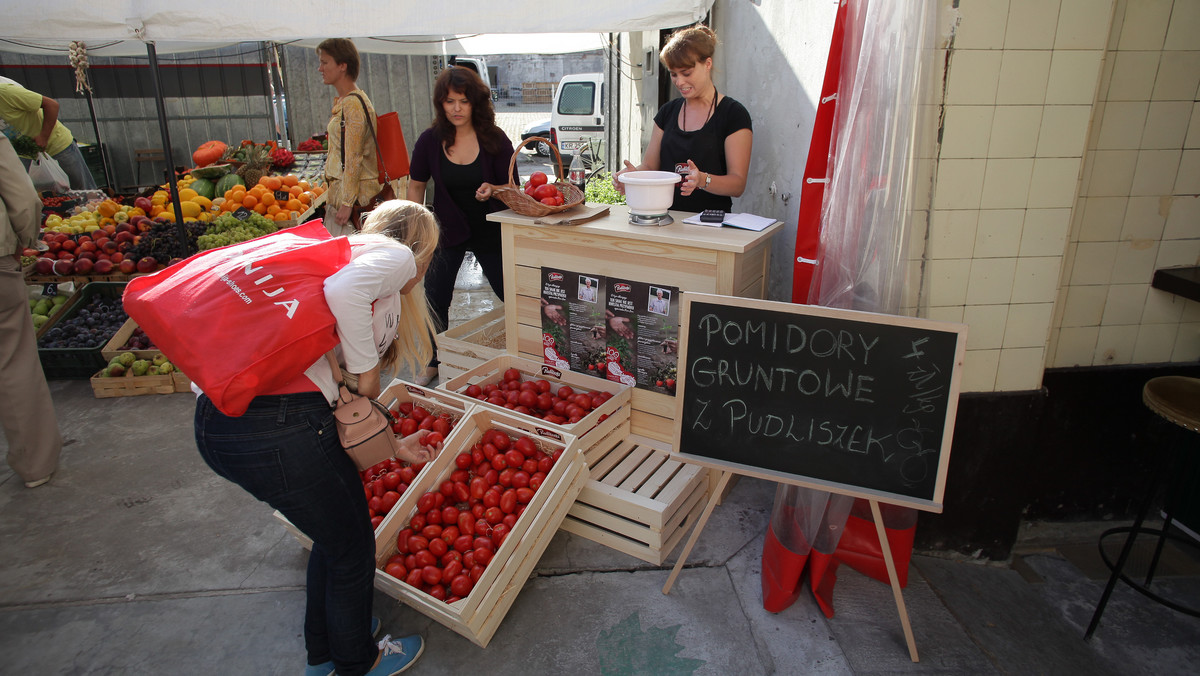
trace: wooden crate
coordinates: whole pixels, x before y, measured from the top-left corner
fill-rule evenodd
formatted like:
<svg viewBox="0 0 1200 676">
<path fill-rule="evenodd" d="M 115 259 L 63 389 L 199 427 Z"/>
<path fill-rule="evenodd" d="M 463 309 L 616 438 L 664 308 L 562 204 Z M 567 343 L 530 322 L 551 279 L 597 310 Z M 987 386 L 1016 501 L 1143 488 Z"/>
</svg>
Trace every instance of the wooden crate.
<svg viewBox="0 0 1200 676">
<path fill-rule="evenodd" d="M 465 372 L 473 369 L 485 362 L 505 353 L 505 342 L 504 307 L 500 306 L 487 313 L 438 334 L 435 338 L 439 362 L 439 379 L 444 381 L 454 378 Z"/>
<path fill-rule="evenodd" d="M 378 401 L 394 412 L 402 402 L 421 406 L 434 415 L 448 414 L 456 426 L 473 406 L 475 400 L 460 396 L 453 393 L 424 388 L 401 380 L 396 380 L 379 396 Z M 276 510 L 273 515 L 295 539 L 306 549 L 311 550 L 312 540 L 286 518 L 283 514 Z M 434 463 L 429 463 L 418 475 L 416 481 L 429 470 Z M 412 493 L 412 486 L 402 494 L 402 499 Z M 376 530 L 377 537 L 383 527 L 382 522 Z M 191 389 L 189 380 L 187 389 Z M 180 372 L 175 372 L 186 379 Z M 397 509 L 400 503 L 393 510 Z"/>
<path fill-rule="evenodd" d="M 635 435 L 610 439 L 585 453 L 590 469 L 590 478 L 562 525 L 564 530 L 657 565 L 662 564 L 694 523 L 703 509 L 709 491 L 708 470 L 700 466 L 682 462 L 672 457 L 666 444 Z"/>
<path fill-rule="evenodd" d="M 182 372 L 178 370 L 171 373 L 175 387 L 175 391 L 180 393 L 187 392 L 191 392 L 191 380 Z"/>
<path fill-rule="evenodd" d="M 138 376 L 128 375 L 121 377 L 102 377 L 103 368 L 90 378 L 91 384 L 95 398 L 125 397 L 156 394 L 171 394 L 176 392 L 176 386 L 172 375 L 150 375 Z"/>
<path fill-rule="evenodd" d="M 376 572 L 375 585 L 377 589 L 402 601 L 481 647 L 486 647 L 587 479 L 587 468 L 573 436 L 567 435 L 562 441 L 532 437 L 544 451 L 564 450 L 562 456 L 548 475 L 468 596 L 453 603 L 440 601 L 380 570 Z M 395 538 L 416 512 L 417 499 L 425 492 L 435 489 L 455 468 L 455 457 L 462 451 L 470 448 L 486 430 L 495 427 L 517 437 L 523 432 L 512 424 L 514 415 L 476 406 L 451 433 L 441 454 L 430 466 L 435 471 L 422 473 L 382 525 L 377 539 L 376 562 L 380 568 L 397 552 Z"/>
<path fill-rule="evenodd" d="M 577 373 L 506 354 L 503 354 L 438 386 L 446 391 L 462 394 L 469 385 L 483 385 L 500 382 L 506 369 L 514 368 L 521 372 L 524 380 L 543 379 L 550 381 L 553 389 L 567 384 L 579 392 L 606 391 L 614 396 L 575 424 L 555 424 L 482 401 L 476 401 L 478 406 L 504 412 L 514 417 L 513 424 L 538 436 L 553 438 L 575 437 L 579 439 L 581 450 L 585 451 L 613 433 L 623 436 L 629 432 L 630 398 L 631 388 L 614 382 Z"/>
<path fill-rule="evenodd" d="M 110 362 L 113 358 L 126 351 L 133 352 L 137 359 L 151 360 L 162 352 L 156 348 L 145 350 L 124 350 L 120 349 L 129 339 L 138 325 L 131 317 L 126 321 L 112 338 L 102 347 L 101 354 L 105 360 Z"/>
</svg>

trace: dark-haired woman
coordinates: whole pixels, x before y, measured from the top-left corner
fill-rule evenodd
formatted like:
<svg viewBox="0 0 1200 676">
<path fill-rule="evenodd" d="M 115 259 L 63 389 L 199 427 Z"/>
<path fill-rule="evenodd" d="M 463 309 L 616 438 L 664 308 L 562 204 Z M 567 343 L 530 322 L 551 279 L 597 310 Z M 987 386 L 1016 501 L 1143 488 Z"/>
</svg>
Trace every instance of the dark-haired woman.
<svg viewBox="0 0 1200 676">
<path fill-rule="evenodd" d="M 329 142 L 325 173 L 328 184 L 325 225 L 335 237 L 357 231 L 362 224 L 350 222 L 354 205 L 366 205 L 381 189 L 377 166 L 377 148 L 371 130 L 375 123 L 375 111 L 365 92 L 357 87 L 356 82 L 359 72 L 359 54 L 353 42 L 344 38 L 330 38 L 321 42 L 317 49 L 319 69 L 324 84 L 334 87 L 336 94 L 327 130 Z"/>
<path fill-rule="evenodd" d="M 729 212 L 732 208 L 732 197 L 741 197 L 746 185 L 753 140 L 751 118 L 744 106 L 732 98 L 719 94 L 712 79 L 713 59 L 718 38 L 708 26 L 699 25 L 677 30 L 660 52 L 660 61 L 669 70 L 672 81 L 682 96 L 663 105 L 654 118 L 655 125 L 641 164 L 636 166 L 626 160 L 625 167 L 613 176 L 614 187 L 624 193 L 624 185 L 617 179 L 622 173 L 635 170 L 658 170 L 679 173 L 683 179 L 677 186 L 672 209 L 693 212 L 715 209 Z"/>
<path fill-rule="evenodd" d="M 437 254 L 426 278 L 426 293 L 441 330 L 446 329 L 455 280 L 467 250 L 474 254 L 494 292 L 503 302 L 504 290 L 500 226 L 486 220 L 487 214 L 505 208 L 502 202 L 492 199 L 492 187 L 509 183 L 508 169 L 514 152 L 511 142 L 496 124 L 490 90 L 473 70 L 452 66 L 441 73 L 435 83 L 433 97 L 435 116 L 433 124 L 418 139 L 413 149 L 407 196 L 410 201 L 422 202 L 429 179 L 434 181 L 433 211 L 441 225 L 441 238 Z M 436 378 L 438 361 L 436 353 L 425 371 L 415 379 L 423 386 Z"/>
</svg>

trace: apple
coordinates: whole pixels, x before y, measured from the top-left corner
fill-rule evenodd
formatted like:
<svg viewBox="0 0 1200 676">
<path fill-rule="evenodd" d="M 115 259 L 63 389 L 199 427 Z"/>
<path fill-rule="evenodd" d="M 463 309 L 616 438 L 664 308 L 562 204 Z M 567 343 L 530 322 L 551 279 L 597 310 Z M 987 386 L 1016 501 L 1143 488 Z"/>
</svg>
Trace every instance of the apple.
<svg viewBox="0 0 1200 676">
<path fill-rule="evenodd" d="M 100 275 L 106 275 L 111 273 L 114 267 L 112 261 L 105 259 L 101 259 L 96 262 L 93 269 L 93 273 Z"/>
<path fill-rule="evenodd" d="M 147 197 L 142 196 L 135 199 L 134 203 L 134 207 L 142 210 L 148 213 L 152 209 L 153 205 L 151 200 Z"/>
<path fill-rule="evenodd" d="M 131 274 L 135 272 L 137 268 L 136 263 L 130 259 L 124 259 L 119 262 L 118 268 L 122 274 Z"/>
<path fill-rule="evenodd" d="M 50 258 L 42 257 L 35 262 L 34 267 L 36 274 L 41 275 L 49 275 L 53 273 L 53 268 L 56 260 Z"/>
<path fill-rule="evenodd" d="M 154 258 L 150 256 L 145 256 L 136 262 L 136 268 L 138 272 L 152 272 L 157 268 L 158 264 Z"/>
<path fill-rule="evenodd" d="M 63 260 L 58 260 L 53 265 L 53 271 L 56 275 L 63 276 L 71 275 L 74 269 L 74 265 L 73 261 Z"/>
<path fill-rule="evenodd" d="M 75 261 L 73 267 L 75 275 L 86 275 L 92 272 L 94 265 L 92 260 L 86 258 L 82 258 Z"/>
</svg>

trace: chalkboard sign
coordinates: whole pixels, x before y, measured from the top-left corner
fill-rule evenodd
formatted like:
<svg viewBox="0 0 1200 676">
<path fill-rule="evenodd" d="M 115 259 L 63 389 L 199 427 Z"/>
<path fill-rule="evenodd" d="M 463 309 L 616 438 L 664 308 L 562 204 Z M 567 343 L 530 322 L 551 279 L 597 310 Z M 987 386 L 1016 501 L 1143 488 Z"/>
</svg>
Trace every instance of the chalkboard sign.
<svg viewBox="0 0 1200 676">
<path fill-rule="evenodd" d="M 740 298 L 684 293 L 674 451 L 691 460 L 739 473 L 934 511 L 941 511 L 967 327 L 927 320 Z"/>
<path fill-rule="evenodd" d="M 233 216 L 239 220 L 244 221 L 248 220 L 250 216 L 253 212 L 249 209 L 243 206 L 238 208 L 232 212 Z"/>
</svg>

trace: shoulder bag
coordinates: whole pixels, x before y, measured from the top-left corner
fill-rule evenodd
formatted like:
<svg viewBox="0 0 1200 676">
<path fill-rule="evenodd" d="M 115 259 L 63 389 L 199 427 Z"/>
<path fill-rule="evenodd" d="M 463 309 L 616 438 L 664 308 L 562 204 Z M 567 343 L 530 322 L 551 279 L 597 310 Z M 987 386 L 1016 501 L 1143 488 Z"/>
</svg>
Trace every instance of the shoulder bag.
<svg viewBox="0 0 1200 676">
<path fill-rule="evenodd" d="M 357 188 L 354 189 L 355 199 L 353 203 L 349 223 L 356 231 L 361 229 L 363 217 L 383 202 L 396 198 L 391 183 L 391 178 L 384 172 L 380 172 L 380 179 L 383 185 L 382 189 L 372 197 L 366 205 L 360 205 L 357 200 Z M 371 113 L 361 96 L 355 93 L 354 96 L 363 108 L 366 121 L 379 158 L 380 149 Z M 342 173 L 343 177 L 346 171 L 345 160 L 345 119 L 343 111 L 341 118 L 340 130 L 341 134 L 341 146 L 340 144 Z"/>
<path fill-rule="evenodd" d="M 373 399 L 350 391 L 346 384 L 340 367 L 331 349 L 326 355 L 339 387 L 339 394 L 334 413 L 339 440 L 347 453 L 360 471 L 394 456 L 399 448 L 399 439 L 392 431 L 392 416 L 384 405 Z"/>
</svg>

